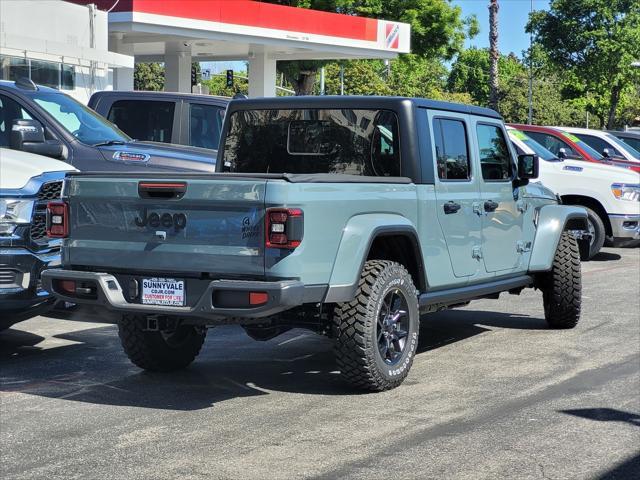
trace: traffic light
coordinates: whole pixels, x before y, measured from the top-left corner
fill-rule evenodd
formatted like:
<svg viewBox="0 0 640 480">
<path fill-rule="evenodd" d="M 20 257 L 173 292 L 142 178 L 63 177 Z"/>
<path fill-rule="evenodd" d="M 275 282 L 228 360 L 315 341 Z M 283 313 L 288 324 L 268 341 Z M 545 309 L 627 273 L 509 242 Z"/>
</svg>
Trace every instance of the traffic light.
<svg viewBox="0 0 640 480">
<path fill-rule="evenodd" d="M 198 84 L 198 74 L 197 69 L 195 65 L 192 65 L 191 72 L 191 86 L 194 86 Z"/>
<path fill-rule="evenodd" d="M 231 88 L 233 87 L 234 83 L 234 73 L 232 69 L 228 69 L 227 71 L 226 69 L 226 87 Z"/>
</svg>

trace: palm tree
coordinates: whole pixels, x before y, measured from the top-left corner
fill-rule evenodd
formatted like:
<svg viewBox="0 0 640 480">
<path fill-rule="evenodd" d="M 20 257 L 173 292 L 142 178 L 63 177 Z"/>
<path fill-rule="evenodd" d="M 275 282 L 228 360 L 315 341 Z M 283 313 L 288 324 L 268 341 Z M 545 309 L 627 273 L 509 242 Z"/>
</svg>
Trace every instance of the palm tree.
<svg viewBox="0 0 640 480">
<path fill-rule="evenodd" d="M 499 9 L 498 0 L 490 0 L 489 9 L 489 14 L 490 30 L 489 34 L 490 46 L 490 72 L 489 76 L 490 88 L 490 95 L 489 99 L 490 107 L 498 111 L 498 91 L 499 87 L 498 78 L 498 62 L 499 58 L 498 41 L 498 11 Z"/>
</svg>

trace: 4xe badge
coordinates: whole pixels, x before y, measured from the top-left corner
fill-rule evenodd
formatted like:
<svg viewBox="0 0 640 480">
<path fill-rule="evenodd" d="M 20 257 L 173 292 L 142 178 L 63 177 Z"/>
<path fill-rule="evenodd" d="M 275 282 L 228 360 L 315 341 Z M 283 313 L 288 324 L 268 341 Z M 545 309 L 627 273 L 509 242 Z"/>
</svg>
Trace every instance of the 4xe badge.
<svg viewBox="0 0 640 480">
<path fill-rule="evenodd" d="M 168 229 L 173 227 L 176 232 L 177 232 L 186 228 L 187 222 L 187 216 L 183 213 L 168 213 L 148 212 L 146 206 L 143 210 L 142 214 L 134 219 L 135 225 L 139 227 L 149 227 L 154 228 L 163 227 Z"/>
</svg>

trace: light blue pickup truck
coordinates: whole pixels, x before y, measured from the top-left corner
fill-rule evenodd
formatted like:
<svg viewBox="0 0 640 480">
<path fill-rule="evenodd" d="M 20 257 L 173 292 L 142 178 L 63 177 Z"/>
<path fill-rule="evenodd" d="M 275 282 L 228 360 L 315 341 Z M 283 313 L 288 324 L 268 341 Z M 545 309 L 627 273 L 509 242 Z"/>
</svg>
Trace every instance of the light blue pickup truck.
<svg viewBox="0 0 640 480">
<path fill-rule="evenodd" d="M 43 276 L 45 287 L 65 301 L 98 305 L 123 314 L 118 327 L 126 354 L 143 369 L 167 371 L 189 365 L 200 351 L 208 326 L 239 323 L 253 339 L 268 340 L 292 328 L 307 328 L 334 339 L 337 364 L 344 378 L 354 385 L 371 391 L 397 387 L 409 372 L 417 348 L 420 314 L 457 306 L 479 298 L 495 298 L 502 293 L 518 294 L 525 288 L 541 289 L 546 320 L 551 328 L 571 328 L 579 321 L 581 298 L 580 252 L 588 248 L 585 209 L 559 205 L 554 195 L 542 185 L 528 182 L 537 175 L 537 157 L 530 155 L 515 156 L 500 115 L 489 109 L 418 99 L 374 97 L 303 97 L 231 101 L 225 120 L 215 174 L 183 174 L 71 173 L 66 177 L 62 202 L 49 205 L 48 234 L 63 238 L 62 269 L 48 270 Z"/>
</svg>

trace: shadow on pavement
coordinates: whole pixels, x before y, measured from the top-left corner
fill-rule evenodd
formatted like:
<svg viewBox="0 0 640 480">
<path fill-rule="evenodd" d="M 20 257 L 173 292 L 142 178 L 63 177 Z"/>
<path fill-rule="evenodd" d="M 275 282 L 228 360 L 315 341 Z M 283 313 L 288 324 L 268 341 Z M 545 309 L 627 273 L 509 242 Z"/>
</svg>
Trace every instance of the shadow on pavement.
<svg viewBox="0 0 640 480">
<path fill-rule="evenodd" d="M 639 453 L 618 465 L 613 469 L 597 478 L 599 480 L 628 480 L 640 478 L 640 455 Z"/>
<path fill-rule="evenodd" d="M 122 350 L 115 326 L 108 325 L 57 335 L 51 338 L 62 343 L 41 349 L 36 345 L 43 337 L 18 331 L 0 336 L 0 350 L 3 360 L 0 381 L 0 390 L 89 403 L 176 410 L 199 410 L 232 398 L 269 394 L 272 390 L 302 394 L 345 395 L 361 394 L 340 380 L 334 361 L 331 340 L 302 330 L 293 330 L 267 342 L 254 342 L 238 327 L 221 327 L 210 329 L 202 353 L 190 367 L 180 372 L 166 373 L 143 372 L 129 362 Z M 505 314 L 458 310 L 423 316 L 418 354 L 489 331 L 475 323 L 507 328 L 543 328 L 545 320 Z"/>
<path fill-rule="evenodd" d="M 600 251 L 600 252 L 590 259 L 589 261 L 610 261 L 619 260 L 623 257 L 622 256 L 616 253 L 615 253 Z"/>
<path fill-rule="evenodd" d="M 559 412 L 597 421 L 603 421 L 622 422 L 637 426 L 640 426 L 640 415 L 615 409 L 607 408 L 588 408 L 584 409 L 576 409 L 562 410 Z"/>
</svg>

